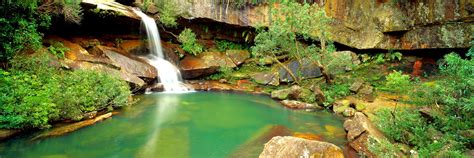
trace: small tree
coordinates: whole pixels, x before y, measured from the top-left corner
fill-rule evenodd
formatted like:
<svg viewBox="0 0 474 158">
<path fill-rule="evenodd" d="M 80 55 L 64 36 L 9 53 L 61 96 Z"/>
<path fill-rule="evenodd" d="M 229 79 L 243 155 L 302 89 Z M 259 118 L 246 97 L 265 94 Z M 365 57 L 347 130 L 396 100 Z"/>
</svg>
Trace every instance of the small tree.
<svg viewBox="0 0 474 158">
<path fill-rule="evenodd" d="M 253 54 L 258 58 L 269 57 L 288 72 L 295 82 L 299 84 L 299 80 L 295 75 L 285 64 L 278 60 L 278 56 L 288 55 L 290 59 L 296 59 L 301 64 L 303 59 L 310 59 L 311 62 L 319 67 L 328 84 L 332 82 L 326 67 L 323 63 L 330 57 L 326 55 L 332 51 L 327 48 L 327 25 L 330 20 L 325 14 L 324 10 L 317 5 L 301 4 L 294 2 L 282 2 L 281 4 L 274 8 L 271 13 L 272 20 L 270 25 L 267 30 L 263 29 L 258 34 L 255 39 L 255 45 L 252 49 Z M 315 45 L 305 46 L 298 41 L 298 38 L 308 39 L 315 37 L 319 39 L 321 43 L 320 47 L 316 47 Z"/>
<path fill-rule="evenodd" d="M 200 44 L 198 42 L 196 38 L 196 36 L 192 30 L 188 28 L 186 28 L 180 33 L 178 39 L 180 43 L 181 41 L 181 46 L 183 50 L 196 56 L 197 55 L 202 52 L 204 51 L 204 47 Z"/>
</svg>

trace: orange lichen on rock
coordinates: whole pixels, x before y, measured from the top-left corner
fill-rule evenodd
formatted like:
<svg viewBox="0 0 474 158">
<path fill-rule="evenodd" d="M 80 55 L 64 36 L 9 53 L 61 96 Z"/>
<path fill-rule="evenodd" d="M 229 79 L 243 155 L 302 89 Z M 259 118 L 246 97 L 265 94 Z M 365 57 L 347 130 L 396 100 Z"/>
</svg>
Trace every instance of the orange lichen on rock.
<svg viewBox="0 0 474 158">
<path fill-rule="evenodd" d="M 322 141 L 323 139 L 324 138 L 320 135 L 318 135 L 310 133 L 302 133 L 296 132 L 292 135 L 295 137 L 306 139 L 311 140 L 315 140 Z"/>
</svg>

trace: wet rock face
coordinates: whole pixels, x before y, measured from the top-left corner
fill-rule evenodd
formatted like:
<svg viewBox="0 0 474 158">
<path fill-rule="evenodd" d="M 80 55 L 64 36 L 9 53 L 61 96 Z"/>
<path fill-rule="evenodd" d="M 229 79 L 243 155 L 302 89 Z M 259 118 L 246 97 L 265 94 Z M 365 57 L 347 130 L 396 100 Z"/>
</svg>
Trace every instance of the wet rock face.
<svg viewBox="0 0 474 158">
<path fill-rule="evenodd" d="M 399 49 L 406 50 L 434 48 L 468 48 L 473 31 L 473 23 L 474 15 L 473 11 L 474 5 L 471 0 L 422 1 L 418 0 L 407 2 L 395 1 L 337 0 L 325 0 L 318 3 L 334 21 L 330 24 L 329 31 L 332 33 L 331 40 L 341 43 L 348 46 L 360 49 Z M 246 26 L 268 25 L 269 21 L 269 6 L 265 4 L 254 6 L 246 6 L 239 8 L 234 7 L 211 0 L 192 0 L 188 1 L 178 0 L 174 0 L 178 5 L 181 11 L 186 12 L 185 18 L 191 19 L 200 18 L 211 19 L 216 21 L 235 25 Z"/>
<path fill-rule="evenodd" d="M 335 145 L 330 143 L 313 140 L 309 140 L 290 136 L 286 136 L 282 137 L 278 135 L 277 137 L 273 137 L 270 141 L 266 143 L 263 151 L 259 157 L 262 158 L 288 157 L 321 157 L 327 158 L 325 157 L 338 158 L 343 158 L 344 156 L 341 149 Z"/>
</svg>

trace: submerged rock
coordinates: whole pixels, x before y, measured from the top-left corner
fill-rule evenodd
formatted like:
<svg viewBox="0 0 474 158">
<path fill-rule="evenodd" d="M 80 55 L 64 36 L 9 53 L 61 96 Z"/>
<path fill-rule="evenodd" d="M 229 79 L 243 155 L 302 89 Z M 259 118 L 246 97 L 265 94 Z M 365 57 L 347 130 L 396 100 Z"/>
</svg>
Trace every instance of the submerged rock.
<svg viewBox="0 0 474 158">
<path fill-rule="evenodd" d="M 303 133 L 295 132 L 293 135 L 294 137 L 301 138 L 309 140 L 314 140 L 321 141 L 323 140 L 323 136 L 310 133 Z"/>
<path fill-rule="evenodd" d="M 274 137 L 277 136 L 288 136 L 292 135 L 292 131 L 286 127 L 281 125 L 269 125 L 262 128 L 252 135 L 249 140 L 248 140 L 243 144 L 236 149 L 229 157 L 234 158 L 253 157 L 257 157 L 263 149 L 263 145 Z"/>
<path fill-rule="evenodd" d="M 259 157 L 262 158 L 288 157 L 296 158 L 297 157 L 323 157 L 342 158 L 344 157 L 343 153 L 341 149 L 335 145 L 330 143 L 313 140 L 309 140 L 290 136 L 286 136 L 282 137 L 278 135 L 277 137 L 273 137 L 270 141 L 266 143 L 263 151 Z"/>
<path fill-rule="evenodd" d="M 16 134 L 20 132 L 19 130 L 4 129 L 0 129 L 0 140 L 6 139 L 11 137 Z"/>
<path fill-rule="evenodd" d="M 97 122 L 104 120 L 111 117 L 112 115 L 112 113 L 111 112 L 95 117 L 95 118 L 82 121 L 71 124 L 56 128 L 46 131 L 41 134 L 37 136 L 32 139 L 33 141 L 36 140 L 48 137 L 58 136 L 62 135 L 75 131 L 79 129 L 96 123 Z"/>
</svg>

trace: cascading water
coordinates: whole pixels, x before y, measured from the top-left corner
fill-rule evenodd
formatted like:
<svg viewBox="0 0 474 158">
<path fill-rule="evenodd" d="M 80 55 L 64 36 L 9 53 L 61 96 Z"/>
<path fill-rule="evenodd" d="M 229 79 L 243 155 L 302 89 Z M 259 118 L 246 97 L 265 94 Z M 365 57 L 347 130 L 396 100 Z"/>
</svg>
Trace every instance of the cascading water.
<svg viewBox="0 0 474 158">
<path fill-rule="evenodd" d="M 165 59 L 163 54 L 161 45 L 160 36 L 154 19 L 148 16 L 142 12 L 138 9 L 134 9 L 134 12 L 141 18 L 144 25 L 146 29 L 148 39 L 148 43 L 150 51 L 151 52 L 147 59 L 149 63 L 156 68 L 159 73 L 158 77 L 160 80 L 165 92 L 187 92 L 193 90 L 189 88 L 183 84 L 181 75 L 177 67 Z"/>
</svg>

